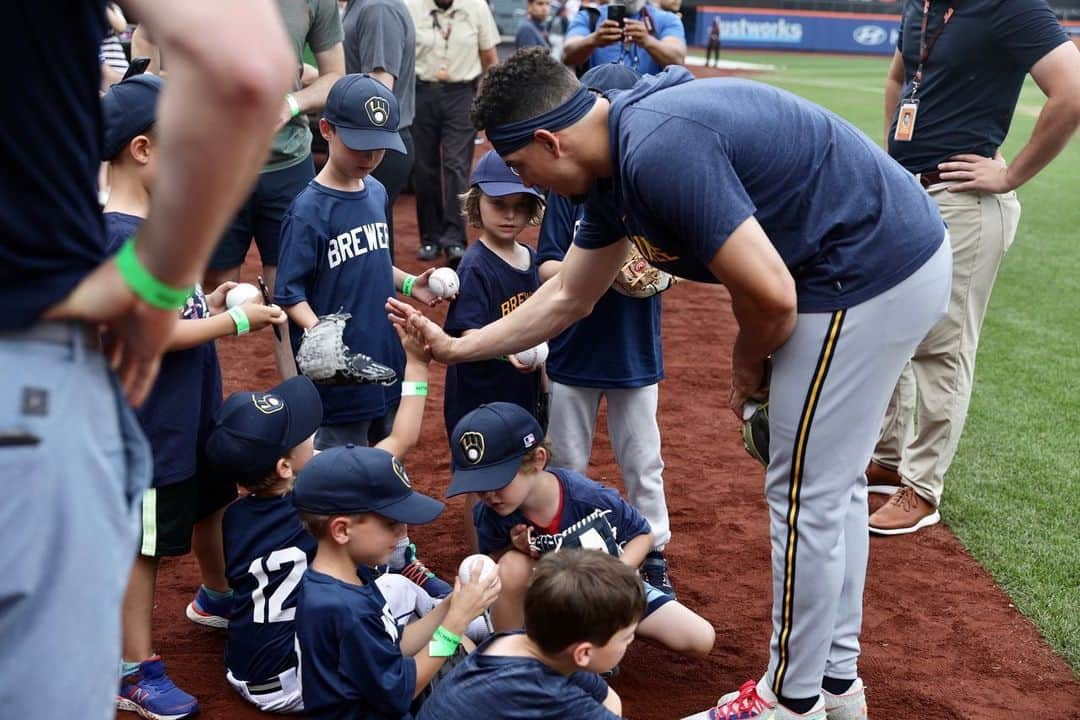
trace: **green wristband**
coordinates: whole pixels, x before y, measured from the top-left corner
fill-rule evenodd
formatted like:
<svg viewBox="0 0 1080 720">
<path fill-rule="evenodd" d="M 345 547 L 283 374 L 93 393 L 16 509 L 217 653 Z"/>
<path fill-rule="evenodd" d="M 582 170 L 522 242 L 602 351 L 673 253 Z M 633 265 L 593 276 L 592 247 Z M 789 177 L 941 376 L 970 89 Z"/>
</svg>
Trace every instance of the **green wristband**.
<svg viewBox="0 0 1080 720">
<path fill-rule="evenodd" d="M 134 236 L 128 238 L 117 254 L 117 268 L 122 278 L 133 292 L 147 303 L 159 309 L 175 310 L 183 306 L 191 294 L 193 287 L 177 288 L 167 285 L 156 278 L 141 264 L 136 253 Z"/>
<path fill-rule="evenodd" d="M 461 637 L 447 630 L 440 624 L 433 634 L 432 639 L 429 643 L 429 655 L 432 657 L 451 657 L 456 651 L 461 642 Z"/>
<path fill-rule="evenodd" d="M 401 293 L 405 296 L 411 296 L 412 292 L 413 286 L 417 278 L 412 275 L 408 275 L 403 281 Z"/>
<path fill-rule="evenodd" d="M 402 381 L 401 386 L 401 397 L 416 396 L 428 396 L 428 382 L 408 381 Z"/>
<path fill-rule="evenodd" d="M 233 320 L 236 326 L 236 332 L 237 336 L 245 334 L 250 331 L 250 322 L 245 312 L 239 306 L 228 309 L 227 313 Z"/>
<path fill-rule="evenodd" d="M 298 101 L 296 99 L 291 93 L 285 94 L 285 101 L 290 111 L 292 117 L 297 117 L 301 112 L 301 108 Z"/>
</svg>

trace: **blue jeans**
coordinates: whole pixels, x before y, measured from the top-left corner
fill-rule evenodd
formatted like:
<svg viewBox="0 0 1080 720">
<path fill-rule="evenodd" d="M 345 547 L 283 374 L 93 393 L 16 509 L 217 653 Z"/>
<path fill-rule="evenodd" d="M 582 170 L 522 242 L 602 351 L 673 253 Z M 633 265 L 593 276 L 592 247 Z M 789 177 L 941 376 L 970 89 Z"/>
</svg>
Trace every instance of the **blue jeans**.
<svg viewBox="0 0 1080 720">
<path fill-rule="evenodd" d="M 88 346 L 82 325 L 52 322 L 23 333 L 0 333 L 0 476 L 5 484 L 0 503 L 0 706 L 7 717 L 113 719 L 120 652 L 120 608 L 135 550 L 137 503 L 151 479 L 150 449 L 101 352 Z"/>
</svg>

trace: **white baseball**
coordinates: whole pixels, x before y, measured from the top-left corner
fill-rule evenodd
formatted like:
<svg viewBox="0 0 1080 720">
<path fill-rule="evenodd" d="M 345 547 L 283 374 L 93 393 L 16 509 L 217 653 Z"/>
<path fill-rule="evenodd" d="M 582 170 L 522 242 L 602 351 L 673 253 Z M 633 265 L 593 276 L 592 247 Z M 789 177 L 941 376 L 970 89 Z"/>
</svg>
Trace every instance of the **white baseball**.
<svg viewBox="0 0 1080 720">
<path fill-rule="evenodd" d="M 428 287 L 434 294 L 441 298 L 448 299 L 454 297 L 458 292 L 460 285 L 460 280 L 455 270 L 449 267 L 441 267 L 434 270 L 428 278 Z"/>
<path fill-rule="evenodd" d="M 547 342 L 541 342 L 540 344 L 532 348 L 516 353 L 515 356 L 519 362 L 528 367 L 538 367 L 546 361 L 549 352 L 549 348 Z"/>
<path fill-rule="evenodd" d="M 489 556 L 482 554 L 474 554 L 465 558 L 460 564 L 458 573 L 459 577 L 463 583 L 468 582 L 474 564 L 478 561 L 482 563 L 480 574 L 480 581 L 493 580 L 492 573 L 497 572 L 497 566 L 494 560 Z"/>
<path fill-rule="evenodd" d="M 261 291 L 254 285 L 247 283 L 239 283 L 227 292 L 226 299 L 226 307 L 229 309 L 244 304 L 261 297 Z"/>
</svg>

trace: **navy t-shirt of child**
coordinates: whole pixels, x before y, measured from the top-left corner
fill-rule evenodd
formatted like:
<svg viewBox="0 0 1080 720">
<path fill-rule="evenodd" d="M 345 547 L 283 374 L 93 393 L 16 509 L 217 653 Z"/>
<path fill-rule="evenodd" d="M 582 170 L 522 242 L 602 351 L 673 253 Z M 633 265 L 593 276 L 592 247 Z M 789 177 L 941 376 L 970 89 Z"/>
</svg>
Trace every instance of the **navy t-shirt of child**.
<svg viewBox="0 0 1080 720">
<path fill-rule="evenodd" d="M 344 333 L 344 340 L 353 352 L 362 353 L 402 374 L 406 358 L 399 339 L 384 311 L 386 298 L 394 295 L 393 268 L 390 253 L 386 190 L 377 179 L 367 176 L 363 191 L 349 192 L 329 188 L 313 180 L 294 200 L 282 221 L 280 254 L 275 295 L 277 304 L 289 306 L 306 300 L 318 316 L 344 311 L 352 314 Z M 344 424 L 383 417 L 400 402 L 400 384 L 387 387 L 379 385 L 317 386 L 324 406 L 324 425 Z M 302 330 L 290 321 L 290 337 L 295 355 L 303 334 Z"/>
</svg>

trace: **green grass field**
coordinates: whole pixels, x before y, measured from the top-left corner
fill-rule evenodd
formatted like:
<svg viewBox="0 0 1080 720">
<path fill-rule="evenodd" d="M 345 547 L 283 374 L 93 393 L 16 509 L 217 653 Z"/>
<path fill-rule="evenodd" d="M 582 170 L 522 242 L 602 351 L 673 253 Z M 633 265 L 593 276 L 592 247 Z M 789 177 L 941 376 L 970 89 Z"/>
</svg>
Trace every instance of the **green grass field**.
<svg viewBox="0 0 1080 720">
<path fill-rule="evenodd" d="M 1001 268 L 980 342 L 975 388 L 964 437 L 946 482 L 942 516 L 972 554 L 988 570 L 1080 677 L 1080 359 L 1080 141 L 1076 138 L 1048 168 L 1018 191 L 1023 208 L 1019 233 Z M 883 84 L 889 60 L 874 58 L 725 52 L 724 59 L 775 65 L 778 70 L 757 77 L 830 108 L 878 140 L 883 136 Z M 1014 156 L 1030 136 L 1044 97 L 1030 78 L 1023 90 L 1004 153 L 1007 158 Z"/>
</svg>

